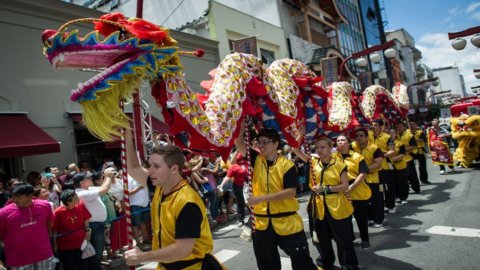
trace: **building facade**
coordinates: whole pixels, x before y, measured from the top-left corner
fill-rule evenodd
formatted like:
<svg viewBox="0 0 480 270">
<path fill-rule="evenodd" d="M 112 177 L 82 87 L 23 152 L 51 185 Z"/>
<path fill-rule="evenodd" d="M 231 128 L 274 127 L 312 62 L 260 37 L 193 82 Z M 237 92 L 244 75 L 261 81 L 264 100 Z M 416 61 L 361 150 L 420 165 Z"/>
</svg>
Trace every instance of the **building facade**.
<svg viewBox="0 0 480 270">
<path fill-rule="evenodd" d="M 233 42 L 247 38 L 255 37 L 256 48 L 251 53 L 260 57 L 267 66 L 276 59 L 288 58 L 288 52 L 285 35 L 282 29 L 278 26 L 264 20 L 260 17 L 255 17 L 232 8 L 216 1 L 209 1 L 209 6 L 205 15 L 178 28 L 179 31 L 190 33 L 206 38 L 218 41 L 219 54 L 221 59 L 233 51 Z M 271 12 L 276 13 L 275 8 Z M 276 7 L 275 3 L 273 2 L 274 7 Z"/>
<path fill-rule="evenodd" d="M 382 17 L 382 7 L 379 0 L 358 0 L 361 16 L 366 47 L 370 47 L 386 43 L 386 36 L 384 30 L 384 26 L 387 22 Z M 379 63 L 374 63 L 369 60 L 369 69 L 373 74 L 374 83 L 379 85 L 379 78 L 392 78 L 391 66 L 389 64 L 389 59 L 383 56 Z"/>
<path fill-rule="evenodd" d="M 454 98 L 461 98 L 466 97 L 466 90 L 465 83 L 463 77 L 460 73 L 458 67 L 447 66 L 449 67 L 444 67 L 432 69 L 434 76 L 439 78 L 439 84 L 437 87 L 437 92 L 444 91 L 451 91 L 449 95 L 443 95 L 447 98 L 441 98 L 443 104 L 448 104 L 452 103 Z"/>
</svg>

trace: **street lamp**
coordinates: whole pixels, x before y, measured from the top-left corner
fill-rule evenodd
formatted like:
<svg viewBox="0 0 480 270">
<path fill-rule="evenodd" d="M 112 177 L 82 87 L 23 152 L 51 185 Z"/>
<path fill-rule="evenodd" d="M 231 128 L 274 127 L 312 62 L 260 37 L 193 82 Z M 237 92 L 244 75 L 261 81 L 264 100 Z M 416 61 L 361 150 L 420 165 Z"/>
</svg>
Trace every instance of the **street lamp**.
<svg viewBox="0 0 480 270">
<path fill-rule="evenodd" d="M 448 33 L 448 36 L 449 40 L 455 39 L 452 43 L 452 47 L 456 50 L 462 50 L 466 47 L 467 41 L 461 37 L 463 37 L 473 35 L 471 39 L 471 43 L 476 47 L 480 47 L 480 26 L 476 26 L 478 27 L 474 27 L 458 32 Z"/>
<path fill-rule="evenodd" d="M 348 57 L 344 60 L 342 62 L 340 66 L 339 73 L 340 80 L 342 80 L 343 74 L 343 68 L 346 62 L 351 59 L 357 59 L 354 63 L 358 66 L 363 67 L 367 66 L 368 62 L 366 58 L 362 57 L 378 51 L 385 50 L 384 55 L 388 58 L 392 58 L 396 56 L 396 49 L 390 47 L 396 46 L 393 40 L 386 43 L 370 47 L 364 50 L 353 54 Z M 381 60 L 381 56 L 378 52 L 370 56 L 370 60 L 375 63 L 379 63 Z"/>
</svg>

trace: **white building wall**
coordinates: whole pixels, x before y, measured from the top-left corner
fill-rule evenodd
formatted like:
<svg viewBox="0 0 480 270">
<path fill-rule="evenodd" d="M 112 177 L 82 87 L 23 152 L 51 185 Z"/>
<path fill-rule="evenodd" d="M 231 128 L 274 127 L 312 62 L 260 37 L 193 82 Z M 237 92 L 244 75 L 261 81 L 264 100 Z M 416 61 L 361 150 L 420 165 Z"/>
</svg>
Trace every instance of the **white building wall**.
<svg viewBox="0 0 480 270">
<path fill-rule="evenodd" d="M 211 3 L 209 14 L 210 38 L 219 42 L 219 51 L 220 59 L 223 59 L 230 51 L 228 40 L 232 40 L 259 35 L 257 38 L 257 42 L 258 56 L 260 56 L 260 48 L 266 49 L 274 52 L 276 59 L 288 58 L 288 54 L 286 44 L 286 39 L 283 30 L 279 27 L 238 11 L 213 1 Z"/>
<path fill-rule="evenodd" d="M 457 95 L 461 97 L 464 97 L 462 82 L 459 71 L 458 67 L 450 67 L 448 68 L 432 69 L 433 75 L 439 78 L 439 84 L 436 88 L 437 92 L 442 91 L 451 90 L 451 95 Z"/>
</svg>

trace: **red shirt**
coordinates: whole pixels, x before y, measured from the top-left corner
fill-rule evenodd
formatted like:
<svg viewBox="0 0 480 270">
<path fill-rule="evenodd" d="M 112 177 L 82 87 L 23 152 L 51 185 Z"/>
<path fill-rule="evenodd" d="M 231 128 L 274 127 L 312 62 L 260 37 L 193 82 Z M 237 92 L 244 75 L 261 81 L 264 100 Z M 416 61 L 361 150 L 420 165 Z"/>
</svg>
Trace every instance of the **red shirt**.
<svg viewBox="0 0 480 270">
<path fill-rule="evenodd" d="M 91 215 L 90 213 L 83 203 L 79 202 L 73 209 L 68 209 L 63 205 L 55 210 L 55 217 L 53 226 L 53 230 L 57 232 L 57 239 L 56 237 L 57 245 L 59 250 L 80 249 L 82 243 L 85 238 L 86 233 L 85 230 L 85 221 L 90 219 Z"/>
<path fill-rule="evenodd" d="M 246 169 L 245 165 L 233 164 L 231 164 L 227 172 L 227 177 L 232 177 L 233 179 L 233 183 L 238 186 L 243 186 L 244 184 L 245 179 L 246 175 Z"/>
</svg>

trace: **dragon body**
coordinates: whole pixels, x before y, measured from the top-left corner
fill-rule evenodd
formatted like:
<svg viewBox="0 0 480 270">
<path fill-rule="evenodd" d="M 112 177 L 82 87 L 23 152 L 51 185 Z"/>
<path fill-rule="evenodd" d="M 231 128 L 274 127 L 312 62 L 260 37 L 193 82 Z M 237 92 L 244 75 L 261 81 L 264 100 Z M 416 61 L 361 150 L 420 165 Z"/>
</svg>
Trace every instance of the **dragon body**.
<svg viewBox="0 0 480 270">
<path fill-rule="evenodd" d="M 214 150 L 224 154 L 229 152 L 240 130 L 240 124 L 246 116 L 254 116 L 264 127 L 275 128 L 289 144 L 297 148 L 301 142 L 300 138 L 310 141 L 316 136 L 325 134 L 330 135 L 352 130 L 355 126 L 367 124 L 372 118 L 383 117 L 391 120 L 403 117 L 408 109 L 408 99 L 405 86 L 397 84 L 392 94 L 381 86 L 371 86 L 365 90 L 363 97 L 356 96 L 352 86 L 345 82 L 334 82 L 325 89 L 321 86 L 322 79 L 301 62 L 290 59 L 277 60 L 266 69 L 261 60 L 252 55 L 237 53 L 229 54 L 210 75 L 212 80 L 201 82 L 206 94 L 195 93 L 187 84 L 179 58 L 180 53 L 200 56 L 202 52 L 181 52 L 168 30 L 138 18 L 128 19 L 118 13 L 104 15 L 100 19 L 92 18 L 80 19 L 66 23 L 58 30 L 46 30 L 42 36 L 45 55 L 55 68 L 82 68 L 97 69 L 101 72 L 72 91 L 71 100 L 80 103 L 84 110 L 84 121 L 92 134 L 106 141 L 116 140 L 120 135 L 120 130 L 129 127 L 128 119 L 119 106 L 120 102 L 129 99 L 143 81 L 149 81 L 152 88 L 152 93 L 178 143 L 190 148 L 205 151 Z M 81 37 L 77 30 L 67 31 L 68 27 L 76 22 L 92 22 L 96 29 Z"/>
</svg>

